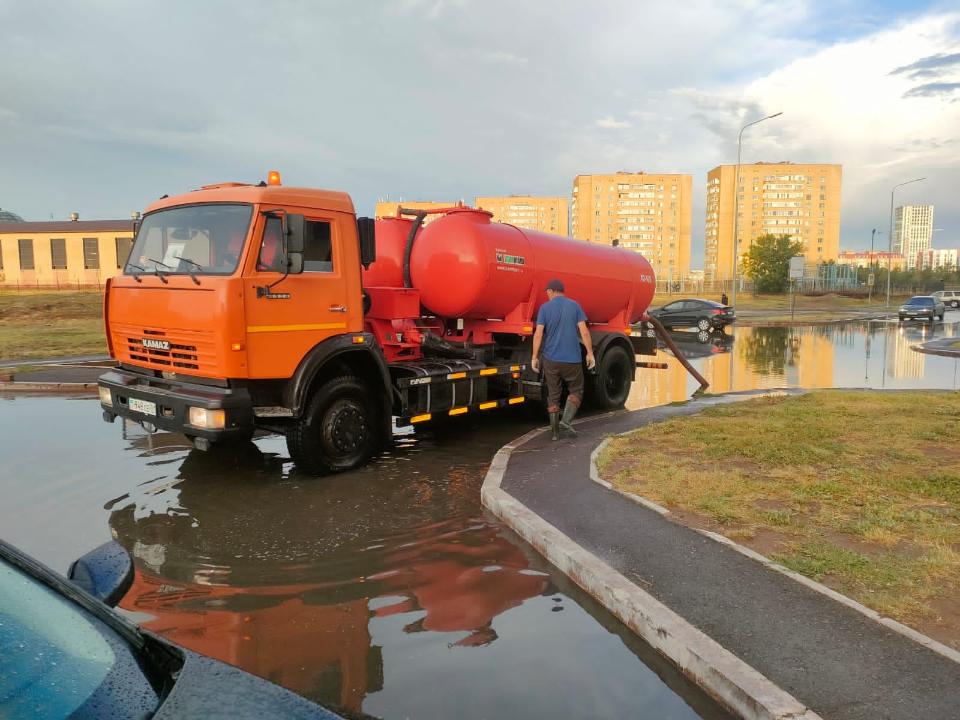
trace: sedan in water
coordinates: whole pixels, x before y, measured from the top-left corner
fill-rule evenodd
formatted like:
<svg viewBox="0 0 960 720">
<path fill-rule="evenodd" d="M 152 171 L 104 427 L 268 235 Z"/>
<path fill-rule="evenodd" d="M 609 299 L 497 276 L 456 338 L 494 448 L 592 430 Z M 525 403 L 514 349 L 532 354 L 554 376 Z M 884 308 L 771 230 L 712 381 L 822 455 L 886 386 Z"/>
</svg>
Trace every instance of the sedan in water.
<svg viewBox="0 0 960 720">
<path fill-rule="evenodd" d="M 123 547 L 111 541 L 72 564 L 68 580 L 0 540 L 0 716 L 3 720 L 125 719 L 204 717 L 259 718 L 295 718 L 307 720 L 338 720 L 339 716 L 285 689 L 216 660 L 188 651 L 137 627 L 111 608 L 131 586 L 134 566 Z"/>
<path fill-rule="evenodd" d="M 649 315 L 657 319 L 668 330 L 675 327 L 695 327 L 699 330 L 704 331 L 722 328 L 734 322 L 735 316 L 733 309 L 729 306 L 714 301 L 698 299 L 684 299 L 675 301 L 661 307 L 649 311 Z"/>
<path fill-rule="evenodd" d="M 928 321 L 932 323 L 937 316 L 942 322 L 945 312 L 945 306 L 940 300 L 932 296 L 914 296 L 905 302 L 899 309 L 898 315 L 900 321 L 911 319 L 915 319 Z"/>
</svg>

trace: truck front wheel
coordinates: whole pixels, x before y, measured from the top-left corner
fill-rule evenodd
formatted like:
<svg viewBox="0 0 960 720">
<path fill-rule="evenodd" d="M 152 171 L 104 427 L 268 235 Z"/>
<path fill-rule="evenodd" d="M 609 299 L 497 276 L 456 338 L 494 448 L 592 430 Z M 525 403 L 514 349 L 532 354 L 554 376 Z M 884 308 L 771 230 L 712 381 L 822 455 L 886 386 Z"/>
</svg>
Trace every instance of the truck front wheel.
<svg viewBox="0 0 960 720">
<path fill-rule="evenodd" d="M 595 406 L 602 409 L 611 409 L 623 406 L 628 398 L 634 372 L 635 361 L 621 345 L 615 345 L 607 350 L 601 358 L 592 383 L 592 398 Z"/>
<path fill-rule="evenodd" d="M 316 390 L 301 417 L 294 420 L 286 432 L 287 445 L 292 459 L 300 471 L 316 475 L 349 470 L 364 464 L 374 455 L 378 446 L 377 435 L 376 408 L 367 388 L 356 376 L 344 375 L 327 381 Z"/>
</svg>

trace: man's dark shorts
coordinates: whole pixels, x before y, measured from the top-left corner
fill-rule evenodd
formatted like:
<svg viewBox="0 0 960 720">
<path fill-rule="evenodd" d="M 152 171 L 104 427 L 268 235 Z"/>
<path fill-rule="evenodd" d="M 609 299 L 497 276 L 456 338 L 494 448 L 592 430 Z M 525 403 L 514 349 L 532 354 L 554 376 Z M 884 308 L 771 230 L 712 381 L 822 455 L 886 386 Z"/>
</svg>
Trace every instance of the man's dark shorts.
<svg viewBox="0 0 960 720">
<path fill-rule="evenodd" d="M 584 377 L 581 363 L 571 363 L 559 362 L 543 359 L 543 368 L 548 390 L 548 408 L 550 412 L 558 412 L 562 393 L 562 385 L 566 384 L 569 395 L 577 397 L 577 404 L 582 402 L 584 386 Z"/>
</svg>

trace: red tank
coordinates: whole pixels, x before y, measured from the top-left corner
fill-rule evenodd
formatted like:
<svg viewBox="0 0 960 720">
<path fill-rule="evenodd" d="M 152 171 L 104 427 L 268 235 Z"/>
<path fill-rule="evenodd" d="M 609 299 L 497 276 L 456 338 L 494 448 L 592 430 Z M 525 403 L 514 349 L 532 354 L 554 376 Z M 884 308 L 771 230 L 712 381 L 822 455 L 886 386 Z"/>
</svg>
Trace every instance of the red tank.
<svg viewBox="0 0 960 720">
<path fill-rule="evenodd" d="M 533 318 L 539 305 L 546 301 L 545 289 L 549 279 L 558 278 L 565 284 L 565 294 L 580 303 L 591 323 L 605 323 L 629 313 L 628 322 L 636 322 L 647 309 L 655 293 L 655 278 L 651 265 L 643 256 L 635 252 L 491 222 L 491 214 L 482 210 L 464 209 L 451 212 L 420 231 L 414 245 L 410 263 L 412 286 L 419 290 L 422 304 L 436 316 L 480 320 L 503 319 L 524 303 L 529 303 L 529 318 Z"/>
<path fill-rule="evenodd" d="M 362 282 L 364 287 L 403 287 L 403 260 L 405 245 L 414 220 L 398 217 L 389 217 L 375 220 L 376 250 L 376 259 L 368 268 L 362 271 Z"/>
</svg>

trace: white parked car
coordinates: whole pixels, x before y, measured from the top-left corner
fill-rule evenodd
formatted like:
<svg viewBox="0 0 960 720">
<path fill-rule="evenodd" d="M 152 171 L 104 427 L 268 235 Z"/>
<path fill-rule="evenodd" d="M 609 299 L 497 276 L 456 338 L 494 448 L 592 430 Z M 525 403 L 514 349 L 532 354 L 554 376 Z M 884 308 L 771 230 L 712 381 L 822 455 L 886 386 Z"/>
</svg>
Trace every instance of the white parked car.
<svg viewBox="0 0 960 720">
<path fill-rule="evenodd" d="M 941 290 L 933 293 L 933 296 L 951 308 L 956 308 L 960 307 L 960 291 L 950 290 Z"/>
</svg>

